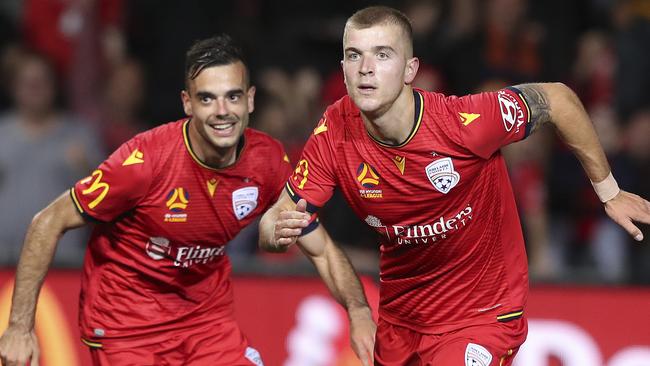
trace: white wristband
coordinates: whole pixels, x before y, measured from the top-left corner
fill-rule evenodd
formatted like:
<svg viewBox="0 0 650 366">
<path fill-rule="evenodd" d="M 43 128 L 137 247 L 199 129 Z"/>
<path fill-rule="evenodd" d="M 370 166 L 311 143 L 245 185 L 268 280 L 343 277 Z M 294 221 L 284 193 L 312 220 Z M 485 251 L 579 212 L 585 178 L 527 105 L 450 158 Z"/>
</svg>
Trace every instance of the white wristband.
<svg viewBox="0 0 650 366">
<path fill-rule="evenodd" d="M 597 195 L 602 203 L 604 203 L 614 198 L 620 191 L 619 187 L 611 172 L 604 180 L 596 183 L 592 181 L 591 183 Z"/>
</svg>

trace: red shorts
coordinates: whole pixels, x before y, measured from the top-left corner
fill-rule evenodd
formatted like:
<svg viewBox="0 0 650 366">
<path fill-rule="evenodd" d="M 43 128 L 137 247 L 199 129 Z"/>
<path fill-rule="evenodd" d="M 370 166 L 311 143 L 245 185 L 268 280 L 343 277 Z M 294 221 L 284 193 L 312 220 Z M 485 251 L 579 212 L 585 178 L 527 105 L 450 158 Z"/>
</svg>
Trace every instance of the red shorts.
<svg viewBox="0 0 650 366">
<path fill-rule="evenodd" d="M 527 333 L 527 322 L 525 318 L 520 318 L 508 322 L 466 327 L 452 332 L 440 334 L 423 334 L 407 328 L 390 324 L 380 318 L 376 335 L 375 352 L 375 366 L 423 366 L 427 365 L 444 366 L 510 366 L 521 344 L 525 341 Z"/>
<path fill-rule="evenodd" d="M 263 363 L 258 352 L 250 346 L 235 321 L 226 321 L 222 323 L 204 325 L 163 337 L 158 337 L 146 339 L 135 339 L 131 342 L 121 342 L 117 344 L 104 345 L 100 348 L 90 347 L 91 358 L 94 366 L 135 366 L 184 365 L 263 366 Z"/>
</svg>

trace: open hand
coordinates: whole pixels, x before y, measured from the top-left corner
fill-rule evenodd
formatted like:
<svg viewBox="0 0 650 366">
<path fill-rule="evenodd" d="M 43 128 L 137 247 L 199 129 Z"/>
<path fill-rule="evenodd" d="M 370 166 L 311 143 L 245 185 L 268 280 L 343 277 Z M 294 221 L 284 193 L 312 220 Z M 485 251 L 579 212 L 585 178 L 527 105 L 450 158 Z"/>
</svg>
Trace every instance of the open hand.
<svg viewBox="0 0 650 366">
<path fill-rule="evenodd" d="M 277 220 L 274 226 L 274 244 L 276 248 L 286 250 L 286 248 L 295 243 L 298 238 L 301 234 L 303 229 L 309 225 L 310 215 L 306 212 L 307 203 L 304 199 L 300 199 L 296 205 L 294 210 L 287 210 L 280 212 Z"/>
<path fill-rule="evenodd" d="M 368 307 L 361 308 L 349 311 L 350 323 L 350 337 L 351 345 L 353 350 L 361 361 L 363 366 L 373 366 L 374 345 L 375 341 L 376 325 L 372 318 L 371 312 Z"/>
<path fill-rule="evenodd" d="M 605 211 L 611 219 L 621 226 L 637 241 L 642 241 L 644 237 L 642 231 L 633 223 L 636 222 L 650 224 L 650 202 L 637 195 L 622 190 L 613 198 L 605 203 Z"/>
</svg>

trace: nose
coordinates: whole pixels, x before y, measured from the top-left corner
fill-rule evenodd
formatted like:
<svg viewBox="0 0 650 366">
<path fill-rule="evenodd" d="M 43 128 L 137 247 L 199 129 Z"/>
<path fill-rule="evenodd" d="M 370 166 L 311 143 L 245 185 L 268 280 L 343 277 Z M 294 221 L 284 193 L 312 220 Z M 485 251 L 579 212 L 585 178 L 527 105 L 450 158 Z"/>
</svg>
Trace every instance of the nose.
<svg viewBox="0 0 650 366">
<path fill-rule="evenodd" d="M 371 57 L 363 57 L 361 63 L 359 71 L 360 74 L 365 76 L 374 74 L 374 66 L 375 66 L 374 62 Z"/>
<path fill-rule="evenodd" d="M 227 103 L 224 98 L 217 98 L 216 103 L 216 109 L 215 113 L 218 118 L 222 118 L 227 116 L 229 115 L 229 111 L 227 105 Z"/>
</svg>

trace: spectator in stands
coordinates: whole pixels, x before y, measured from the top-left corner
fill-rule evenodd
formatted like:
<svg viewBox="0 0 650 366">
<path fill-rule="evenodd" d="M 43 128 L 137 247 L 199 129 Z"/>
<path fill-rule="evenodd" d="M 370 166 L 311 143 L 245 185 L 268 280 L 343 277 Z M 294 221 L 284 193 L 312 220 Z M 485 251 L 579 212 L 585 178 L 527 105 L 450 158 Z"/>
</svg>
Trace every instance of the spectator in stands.
<svg viewBox="0 0 650 366">
<path fill-rule="evenodd" d="M 91 131 L 56 106 L 57 88 L 54 70 L 50 62 L 40 54 L 25 51 L 16 57 L 11 70 L 11 95 L 13 99 L 13 108 L 0 117 L 0 205 L 2 212 L 0 223 L 0 266 L 14 266 L 17 262 L 26 229 L 35 213 L 77 180 L 88 174 L 102 157 L 99 144 Z M 54 261 L 54 265 L 75 266 L 82 264 L 84 249 L 84 231 L 65 234 Z"/>
</svg>

